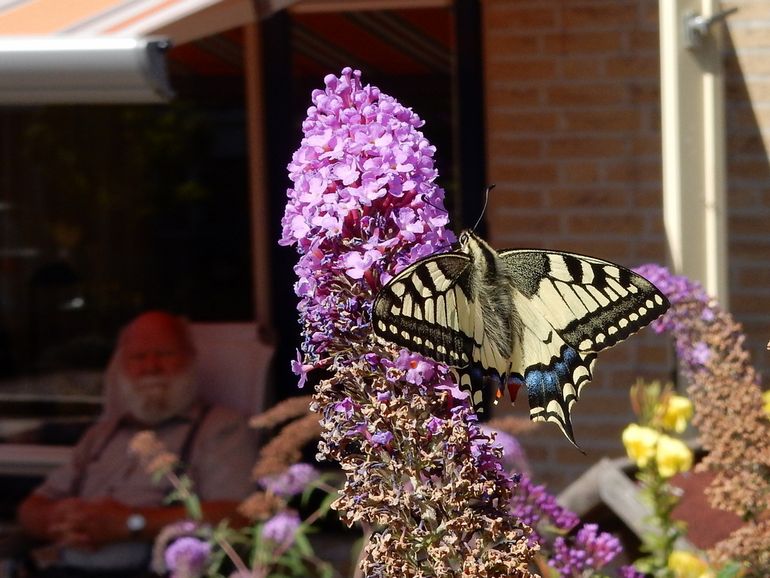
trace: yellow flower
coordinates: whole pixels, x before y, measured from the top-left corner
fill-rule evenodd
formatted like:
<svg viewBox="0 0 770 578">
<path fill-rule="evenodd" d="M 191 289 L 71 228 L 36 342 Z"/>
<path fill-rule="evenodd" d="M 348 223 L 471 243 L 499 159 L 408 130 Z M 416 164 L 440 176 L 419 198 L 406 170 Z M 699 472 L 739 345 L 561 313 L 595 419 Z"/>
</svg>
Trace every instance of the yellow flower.
<svg viewBox="0 0 770 578">
<path fill-rule="evenodd" d="M 680 440 L 665 435 L 661 435 L 657 443 L 657 449 L 655 457 L 659 474 L 664 478 L 668 478 L 678 473 L 687 471 L 692 467 L 693 455 L 690 449 Z"/>
<path fill-rule="evenodd" d="M 629 424 L 622 433 L 622 440 L 628 455 L 636 464 L 640 468 L 645 467 L 656 454 L 656 447 L 660 434 L 651 428 L 640 426 L 636 424 Z"/>
<path fill-rule="evenodd" d="M 766 390 L 768 391 L 763 392 L 762 396 L 763 400 L 764 403 L 763 408 L 766 414 L 770 417 L 770 390 Z"/>
<path fill-rule="evenodd" d="M 666 429 L 681 433 L 686 429 L 688 422 L 692 416 L 693 412 L 693 406 L 689 399 L 683 396 L 675 395 L 670 395 L 662 408 L 662 426 Z"/>
<path fill-rule="evenodd" d="M 674 574 L 675 578 L 713 578 L 713 574 L 709 569 L 708 565 L 702 560 L 690 552 L 679 550 L 675 550 L 670 555 L 668 561 L 668 567 Z"/>
</svg>

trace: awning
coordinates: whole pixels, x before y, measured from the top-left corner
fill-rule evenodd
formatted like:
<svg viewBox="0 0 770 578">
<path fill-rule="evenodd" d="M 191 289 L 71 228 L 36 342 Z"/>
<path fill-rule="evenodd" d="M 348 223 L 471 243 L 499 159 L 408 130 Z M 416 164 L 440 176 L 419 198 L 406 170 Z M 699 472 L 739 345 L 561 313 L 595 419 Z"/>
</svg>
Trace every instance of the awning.
<svg viewBox="0 0 770 578">
<path fill-rule="evenodd" d="M 0 0 L 0 36 L 46 36 L 55 35 L 92 37 L 105 35 L 127 37 L 167 36 L 176 44 L 184 43 L 253 21 L 253 6 L 251 0 L 10 0 Z"/>
<path fill-rule="evenodd" d="M 182 44 L 239 26 L 255 20 L 252 0 L 66 0 L 0 0 L 0 104 L 83 103 L 116 103 L 161 102 L 172 96 L 166 65 L 166 49 L 172 44 Z"/>
</svg>

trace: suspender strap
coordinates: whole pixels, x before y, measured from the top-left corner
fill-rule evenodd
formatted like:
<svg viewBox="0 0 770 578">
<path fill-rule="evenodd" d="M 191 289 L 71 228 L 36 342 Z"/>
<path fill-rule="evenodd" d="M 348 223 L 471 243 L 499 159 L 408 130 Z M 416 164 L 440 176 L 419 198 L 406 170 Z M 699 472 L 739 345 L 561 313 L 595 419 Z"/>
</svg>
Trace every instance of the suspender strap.
<svg viewBox="0 0 770 578">
<path fill-rule="evenodd" d="M 202 407 L 198 417 L 191 425 L 184 440 L 180 450 L 179 456 L 181 464 L 189 464 L 193 446 L 201 426 L 204 422 L 211 410 L 211 405 L 205 404 Z"/>
</svg>

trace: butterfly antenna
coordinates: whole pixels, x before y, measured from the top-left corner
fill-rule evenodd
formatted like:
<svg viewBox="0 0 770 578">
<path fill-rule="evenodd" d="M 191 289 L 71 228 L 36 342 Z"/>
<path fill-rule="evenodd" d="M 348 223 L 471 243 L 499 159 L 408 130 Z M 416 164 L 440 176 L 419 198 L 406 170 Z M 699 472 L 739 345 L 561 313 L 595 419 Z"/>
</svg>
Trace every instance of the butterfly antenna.
<svg viewBox="0 0 770 578">
<path fill-rule="evenodd" d="M 440 212 L 443 212 L 448 214 L 448 210 L 444 207 L 437 206 L 432 203 L 428 198 L 426 194 L 423 194 L 422 197 L 424 202 Z"/>
<path fill-rule="evenodd" d="M 481 222 L 484 216 L 488 204 L 489 196 L 490 191 L 497 185 L 491 184 L 486 187 L 485 193 L 485 198 L 483 207 L 481 213 L 472 229 L 475 233 L 475 231 Z"/>
</svg>

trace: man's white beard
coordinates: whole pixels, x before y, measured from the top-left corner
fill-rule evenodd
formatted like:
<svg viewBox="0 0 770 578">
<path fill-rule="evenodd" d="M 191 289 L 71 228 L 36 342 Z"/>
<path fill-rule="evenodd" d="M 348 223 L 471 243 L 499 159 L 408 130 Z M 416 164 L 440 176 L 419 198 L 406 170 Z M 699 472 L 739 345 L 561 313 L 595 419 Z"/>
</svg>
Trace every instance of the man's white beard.
<svg viewBox="0 0 770 578">
<path fill-rule="evenodd" d="M 194 378 L 195 370 L 191 367 L 174 376 L 152 376 L 140 378 L 134 381 L 130 380 L 127 376 L 121 373 L 118 377 L 121 395 L 125 405 L 124 409 L 139 421 L 147 425 L 155 425 L 167 419 L 181 414 L 190 407 L 197 398 L 197 391 Z"/>
</svg>

